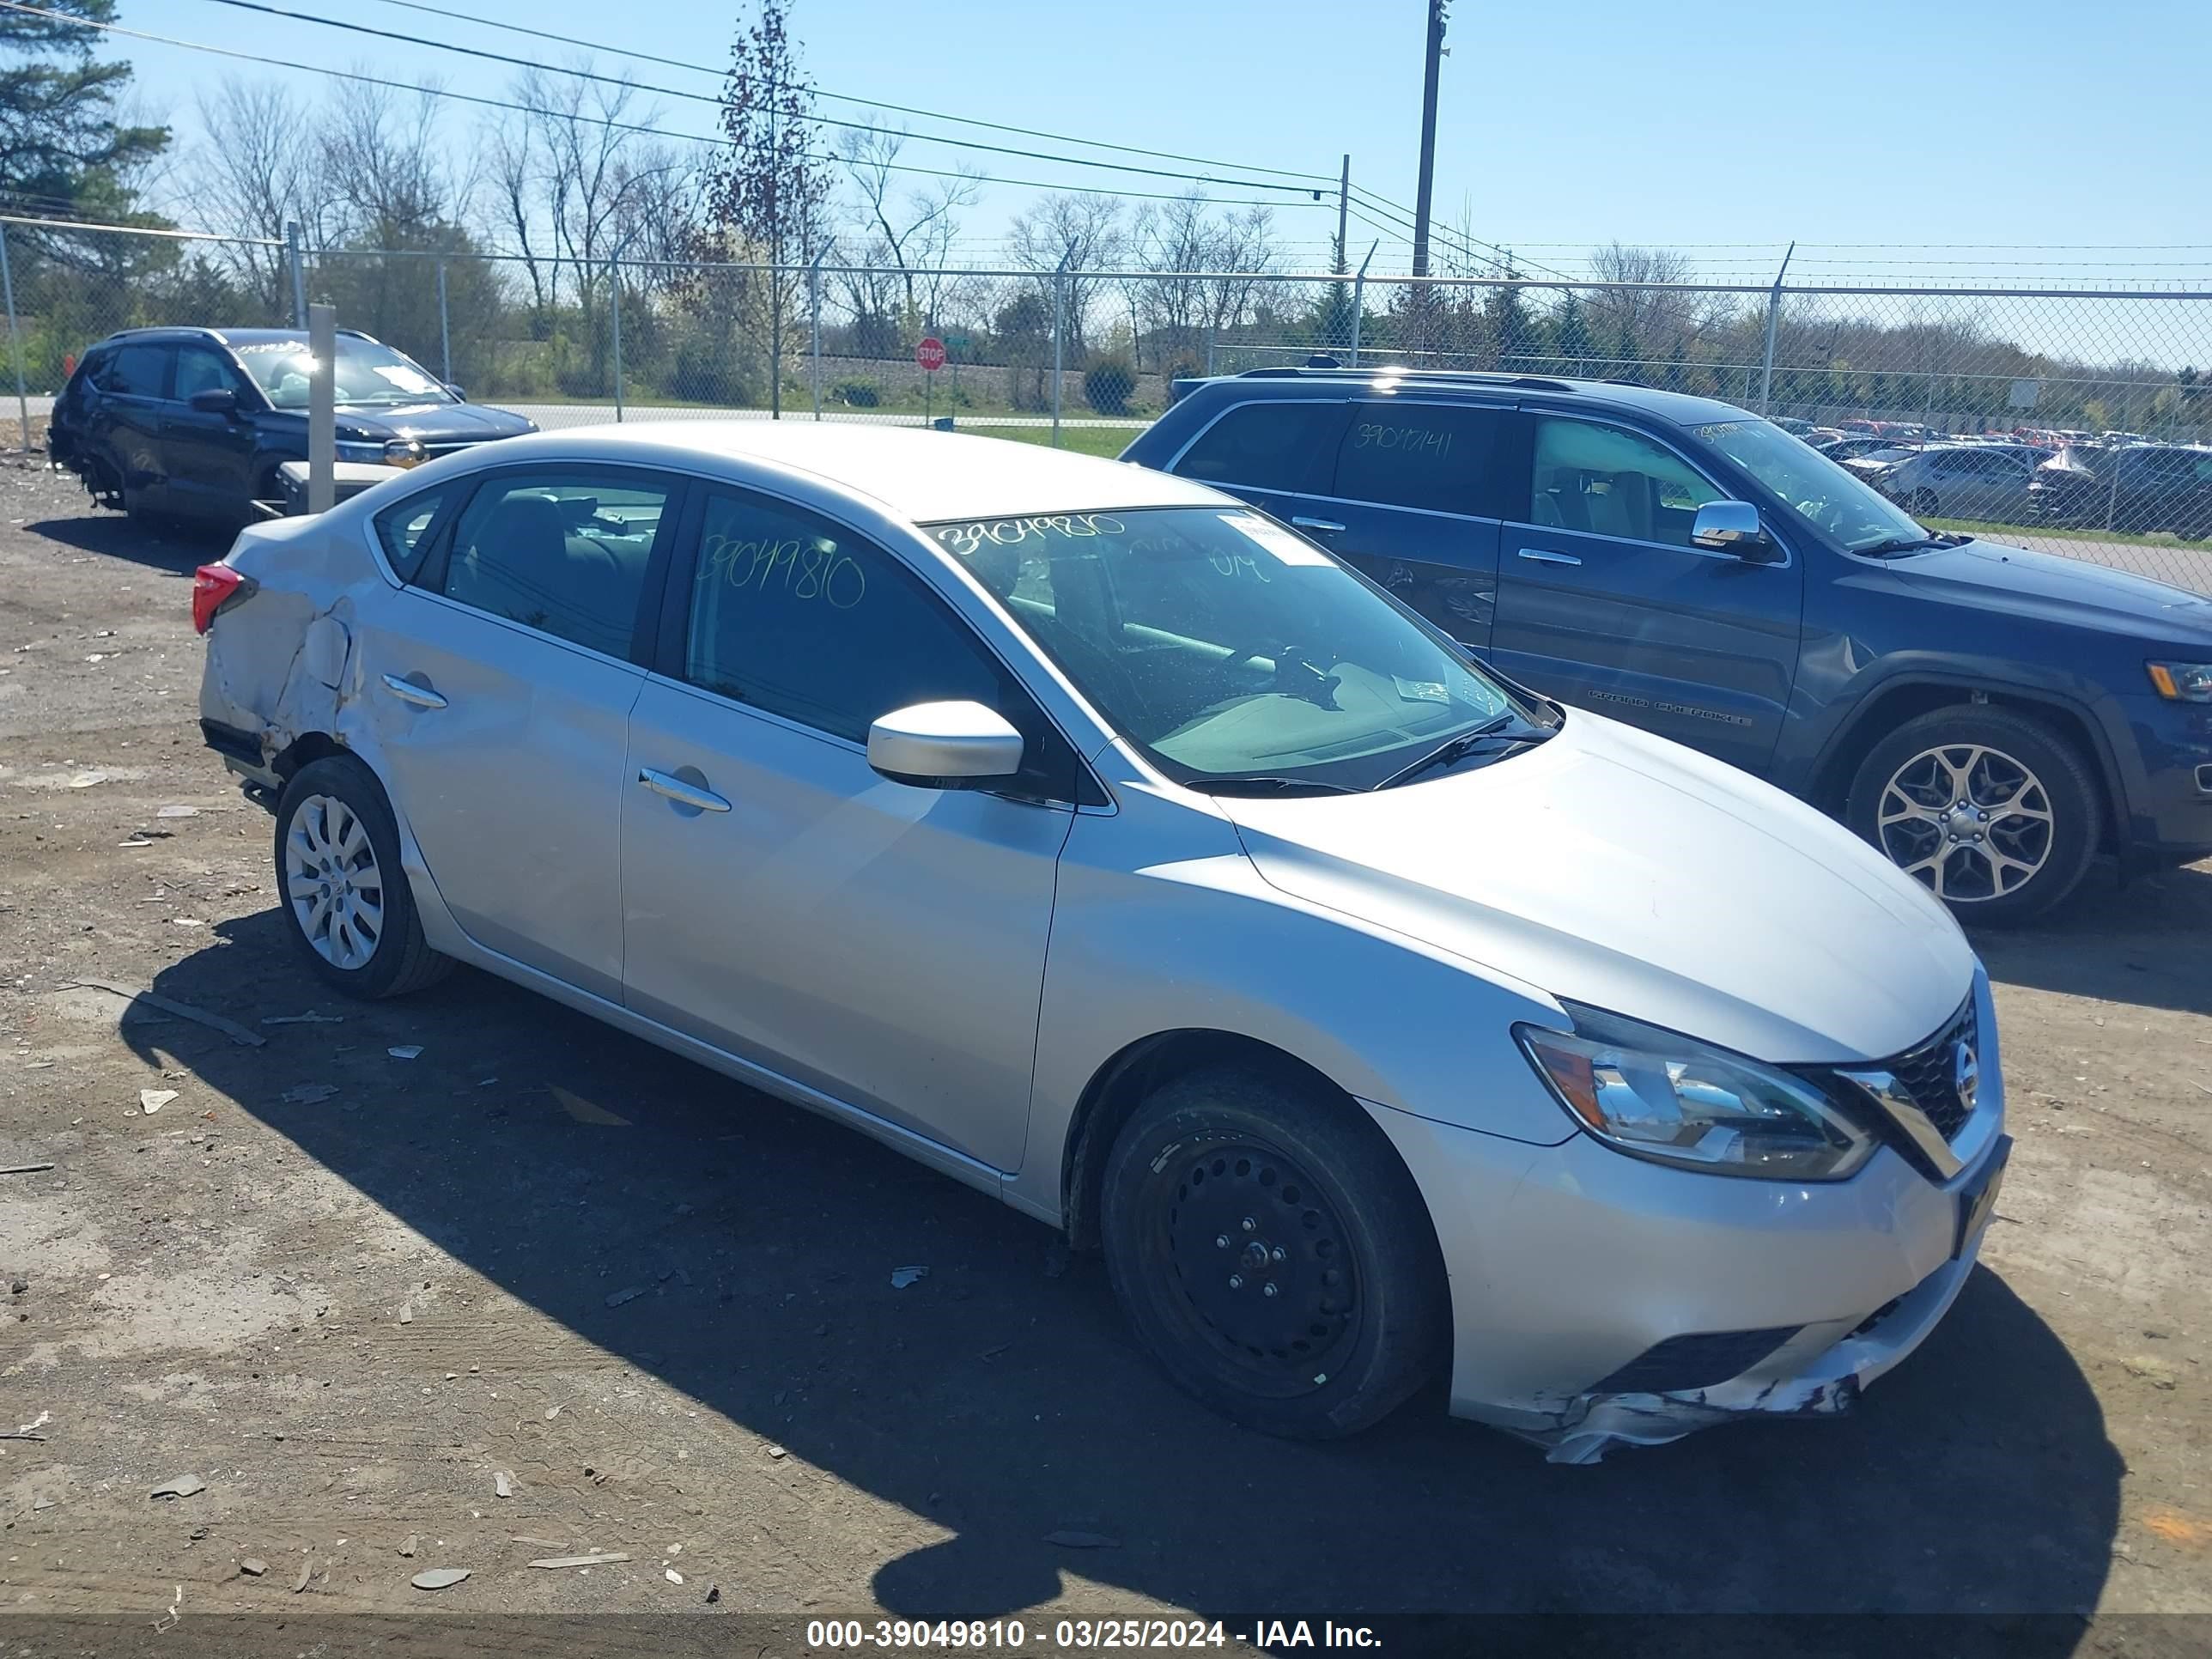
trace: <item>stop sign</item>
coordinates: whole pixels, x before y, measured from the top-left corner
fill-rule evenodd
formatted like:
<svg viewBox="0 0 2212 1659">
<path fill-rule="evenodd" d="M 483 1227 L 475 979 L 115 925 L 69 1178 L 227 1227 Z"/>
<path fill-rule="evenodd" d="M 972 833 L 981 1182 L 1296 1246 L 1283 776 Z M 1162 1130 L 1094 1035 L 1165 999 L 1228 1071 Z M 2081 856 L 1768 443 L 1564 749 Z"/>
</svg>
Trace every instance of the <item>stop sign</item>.
<svg viewBox="0 0 2212 1659">
<path fill-rule="evenodd" d="M 940 339 L 933 337 L 926 337 L 919 342 L 915 349 L 915 360 L 919 367 L 926 372 L 933 374 L 943 368 L 947 360 L 945 346 Z"/>
</svg>

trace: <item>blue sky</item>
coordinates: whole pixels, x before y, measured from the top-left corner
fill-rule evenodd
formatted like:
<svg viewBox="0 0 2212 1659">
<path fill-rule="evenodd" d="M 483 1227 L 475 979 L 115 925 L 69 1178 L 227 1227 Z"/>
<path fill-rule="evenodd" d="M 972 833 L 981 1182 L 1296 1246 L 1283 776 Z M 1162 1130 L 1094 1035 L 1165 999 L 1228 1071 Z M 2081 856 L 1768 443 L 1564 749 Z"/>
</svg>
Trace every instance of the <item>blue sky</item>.
<svg viewBox="0 0 2212 1659">
<path fill-rule="evenodd" d="M 1848 276 L 2195 278 L 2212 267 L 2211 245 L 2212 156 L 2201 103 L 2212 27 L 2207 0 L 2007 0 L 2007 3 L 1776 0 L 1595 0 L 1534 5 L 1457 0 L 1444 69 L 1436 199 L 1438 213 L 1535 264 L 1577 270 L 1589 247 L 1610 239 L 1686 249 L 1707 277 L 1763 282 L 1785 242 L 1801 242 L 1794 273 Z M 1018 125 L 1330 176 L 1349 150 L 1355 182 L 1402 204 L 1413 198 L 1425 0 L 1210 4 L 1140 0 L 1085 8 L 988 0 L 798 0 L 794 27 L 821 88 Z M 562 49 L 467 21 L 518 22 L 696 63 L 702 73 L 631 64 L 639 78 L 710 92 L 726 58 L 735 8 L 697 0 L 466 0 L 440 18 L 370 0 L 274 0 L 303 10 L 557 62 Z M 512 70 L 194 0 L 125 0 L 124 25 L 257 52 L 500 96 Z M 131 40 L 143 102 L 196 141 L 195 90 L 227 74 L 277 76 L 312 97 L 328 82 Z M 983 258 L 1033 191 L 994 186 L 964 218 L 965 240 Z M 999 174 L 1175 190 L 1175 183 L 981 155 L 971 160 Z M 1298 258 L 1323 260 L 1333 205 L 1284 207 L 1278 229 Z M 708 131 L 710 109 L 661 100 L 670 131 Z M 949 167 L 959 151 L 914 143 L 906 160 Z M 445 131 L 464 143 L 475 113 L 454 109 Z M 1405 247 L 1386 240 L 1376 268 L 1403 267 Z M 1378 234 L 1354 223 L 1355 246 Z"/>
</svg>

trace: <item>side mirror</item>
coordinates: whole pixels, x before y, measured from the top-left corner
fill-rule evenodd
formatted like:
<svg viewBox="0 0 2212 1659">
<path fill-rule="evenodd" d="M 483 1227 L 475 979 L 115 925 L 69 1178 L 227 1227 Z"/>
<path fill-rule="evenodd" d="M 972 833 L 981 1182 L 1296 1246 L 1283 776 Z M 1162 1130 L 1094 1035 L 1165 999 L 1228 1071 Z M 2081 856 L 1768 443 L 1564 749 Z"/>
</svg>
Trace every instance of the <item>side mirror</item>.
<svg viewBox="0 0 2212 1659">
<path fill-rule="evenodd" d="M 890 781 L 918 787 L 944 789 L 981 787 L 1012 778 L 1021 767 L 1024 744 L 1019 732 L 997 712 L 980 703 L 963 701 L 922 703 L 896 710 L 875 720 L 870 727 L 866 756 L 872 769 Z"/>
<path fill-rule="evenodd" d="M 447 383 L 442 388 L 456 400 L 463 402 L 467 401 L 465 388 L 457 383 Z"/>
<path fill-rule="evenodd" d="M 210 388 L 195 392 L 189 399 L 189 406 L 200 412 L 226 415 L 234 415 L 238 411 L 239 401 L 235 392 L 228 388 Z"/>
<path fill-rule="evenodd" d="M 1690 538 L 1694 547 L 1728 553 L 1753 563 L 1771 562 L 1776 549 L 1764 530 L 1757 506 L 1745 501 L 1722 500 L 1705 503 L 1696 510 Z"/>
</svg>

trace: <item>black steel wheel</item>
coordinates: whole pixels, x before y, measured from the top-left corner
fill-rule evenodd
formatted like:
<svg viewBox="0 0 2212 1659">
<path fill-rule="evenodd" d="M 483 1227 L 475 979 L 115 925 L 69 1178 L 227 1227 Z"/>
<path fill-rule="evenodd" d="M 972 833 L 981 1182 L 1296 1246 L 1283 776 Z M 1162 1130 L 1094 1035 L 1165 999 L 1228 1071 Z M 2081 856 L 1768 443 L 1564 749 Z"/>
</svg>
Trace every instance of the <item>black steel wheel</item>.
<svg viewBox="0 0 2212 1659">
<path fill-rule="evenodd" d="M 1139 1107 L 1118 1136 L 1105 1172 L 1101 1219 L 1110 1279 L 1138 1333 L 1176 1382 L 1230 1418 L 1263 1431 L 1295 1437 L 1336 1437 L 1368 1427 L 1401 1403 L 1433 1371 L 1448 1323 L 1437 1249 L 1419 1194 L 1393 1148 L 1356 1106 L 1255 1073 L 1224 1069 L 1194 1073 L 1164 1085 Z"/>
</svg>

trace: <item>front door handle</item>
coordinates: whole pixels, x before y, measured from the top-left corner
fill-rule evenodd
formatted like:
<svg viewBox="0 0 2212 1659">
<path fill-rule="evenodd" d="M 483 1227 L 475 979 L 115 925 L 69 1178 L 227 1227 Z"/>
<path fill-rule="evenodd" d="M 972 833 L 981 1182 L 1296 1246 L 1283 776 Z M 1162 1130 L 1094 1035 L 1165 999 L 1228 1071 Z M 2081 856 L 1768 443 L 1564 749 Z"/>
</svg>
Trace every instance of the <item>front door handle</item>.
<svg viewBox="0 0 2212 1659">
<path fill-rule="evenodd" d="M 389 673 L 381 676 L 385 687 L 402 701 L 416 707 L 430 709 L 441 709 L 447 707 L 447 698 L 428 687 Z"/>
<path fill-rule="evenodd" d="M 1578 556 L 1550 550 L 1522 546 L 1517 556 L 1523 560 L 1570 566 L 1579 566 L 1583 562 Z"/>
<path fill-rule="evenodd" d="M 1343 524 L 1313 517 L 1295 516 L 1290 520 L 1293 527 L 1324 535 L 1341 534 L 1346 527 Z"/>
<path fill-rule="evenodd" d="M 636 777 L 639 784 L 677 803 L 702 811 L 728 812 L 732 804 L 726 799 L 701 786 L 692 784 L 680 778 L 648 768 L 641 768 Z"/>
</svg>

